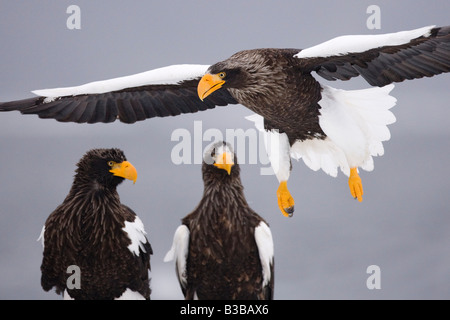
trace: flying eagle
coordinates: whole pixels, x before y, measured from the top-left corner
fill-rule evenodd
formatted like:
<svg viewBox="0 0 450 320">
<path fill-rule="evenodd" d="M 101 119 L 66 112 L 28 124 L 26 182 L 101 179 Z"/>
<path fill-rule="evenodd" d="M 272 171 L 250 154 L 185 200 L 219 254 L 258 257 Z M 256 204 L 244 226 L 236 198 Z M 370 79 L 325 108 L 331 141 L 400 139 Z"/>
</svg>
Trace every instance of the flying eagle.
<svg viewBox="0 0 450 320">
<path fill-rule="evenodd" d="M 24 114 L 36 114 L 42 118 L 53 118 L 59 121 L 86 123 L 120 121 L 130 123 L 154 117 L 174 116 L 183 113 L 190 113 L 230 104 L 242 104 L 257 114 L 251 118 L 259 129 L 264 130 L 270 160 L 279 182 L 277 194 L 279 208 L 285 216 L 291 216 L 294 210 L 294 200 L 286 186 L 291 170 L 291 157 L 298 159 L 302 158 L 307 166 L 314 170 L 322 169 L 331 176 L 337 176 L 338 168 L 349 177 L 349 185 L 352 196 L 362 202 L 363 190 L 358 168 L 369 171 L 373 169 L 373 157 L 385 153 L 381 142 L 390 139 L 388 125 L 396 121 L 389 109 L 397 102 L 389 93 L 393 88 L 393 82 L 432 76 L 450 71 L 450 26 L 442 27 L 428 26 L 419 29 L 387 34 L 342 36 L 306 49 L 257 49 L 240 51 L 224 61 L 211 65 L 174 65 L 130 76 L 89 83 L 81 86 L 33 91 L 38 97 L 4 103 L 0 103 L 0 111 L 18 110 Z M 340 90 L 321 84 L 313 76 L 313 72 L 327 80 L 347 80 L 361 75 L 373 88 L 352 91 Z"/>
<path fill-rule="evenodd" d="M 240 170 L 236 157 L 229 144 L 223 142 L 215 143 L 205 155 L 202 166 L 202 172 L 204 184 L 204 190 L 202 199 L 194 211 L 182 219 L 182 225 L 177 228 L 171 248 L 164 258 L 165 262 L 175 260 L 176 264 L 176 272 L 183 294 L 187 300 L 196 299 L 205 300 L 226 299 L 224 300 L 237 299 L 265 300 L 273 298 L 274 282 L 274 247 L 271 232 L 267 223 L 249 207 L 243 192 L 243 188 L 240 178 Z"/>
<path fill-rule="evenodd" d="M 150 299 L 151 290 L 149 277 L 151 246 L 147 239 L 142 220 L 129 208 L 121 203 L 116 188 L 124 179 L 136 181 L 137 177 L 136 169 L 127 161 L 123 152 L 118 149 L 94 149 L 87 152 L 78 163 L 72 187 L 62 204 L 55 209 L 46 220 L 40 238 L 44 247 L 41 269 L 41 284 L 45 292 L 55 288 L 57 293 L 63 295 L 65 299 Z M 71 275 L 78 276 L 78 283 L 71 279 Z"/>
</svg>

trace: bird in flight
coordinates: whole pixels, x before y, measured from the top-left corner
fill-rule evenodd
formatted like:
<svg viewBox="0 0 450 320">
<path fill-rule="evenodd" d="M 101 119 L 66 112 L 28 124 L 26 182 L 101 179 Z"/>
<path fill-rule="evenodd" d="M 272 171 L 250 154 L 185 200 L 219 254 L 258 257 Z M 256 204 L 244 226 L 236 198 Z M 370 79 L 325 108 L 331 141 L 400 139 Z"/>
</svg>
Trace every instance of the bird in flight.
<svg viewBox="0 0 450 320">
<path fill-rule="evenodd" d="M 17 110 L 24 114 L 36 114 L 41 118 L 52 118 L 59 121 L 85 123 L 121 121 L 125 123 L 132 123 L 154 117 L 176 116 L 182 113 L 191 113 L 231 104 L 241 104 L 255 113 L 250 119 L 264 132 L 269 158 L 279 183 L 277 194 L 278 205 L 284 216 L 292 216 L 294 209 L 294 200 L 287 187 L 291 169 L 291 158 L 303 160 L 307 166 L 314 170 L 322 170 L 332 176 L 336 176 L 339 169 L 349 177 L 348 182 L 352 197 L 362 202 L 363 190 L 359 168 L 369 171 L 374 169 L 373 157 L 384 154 L 382 142 L 391 138 L 387 126 L 396 120 L 390 109 L 395 105 L 396 99 L 389 94 L 394 87 L 392 83 L 436 75 L 450 71 L 450 26 L 440 27 L 428 26 L 413 30 L 379 35 L 352 35 L 338 37 L 306 49 L 256 49 L 240 51 L 223 61 L 210 65 L 173 65 L 133 75 L 77 86 L 32 91 L 38 96 L 16 101 L 0 103 L 0 111 Z M 361 75 L 372 87 L 361 90 L 340 90 L 321 83 L 314 78 L 313 73 L 329 81 L 347 80 Z"/>
</svg>

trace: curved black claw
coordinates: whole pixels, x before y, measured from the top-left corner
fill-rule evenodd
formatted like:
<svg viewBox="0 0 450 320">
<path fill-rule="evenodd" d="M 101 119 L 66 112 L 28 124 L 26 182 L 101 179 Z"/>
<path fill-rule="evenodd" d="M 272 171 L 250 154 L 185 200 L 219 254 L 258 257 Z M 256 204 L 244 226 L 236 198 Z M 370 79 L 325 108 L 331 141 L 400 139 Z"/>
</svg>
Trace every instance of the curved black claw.
<svg viewBox="0 0 450 320">
<path fill-rule="evenodd" d="M 294 206 L 292 206 L 288 208 L 284 208 L 284 211 L 289 215 L 287 216 L 292 217 L 294 212 Z"/>
</svg>

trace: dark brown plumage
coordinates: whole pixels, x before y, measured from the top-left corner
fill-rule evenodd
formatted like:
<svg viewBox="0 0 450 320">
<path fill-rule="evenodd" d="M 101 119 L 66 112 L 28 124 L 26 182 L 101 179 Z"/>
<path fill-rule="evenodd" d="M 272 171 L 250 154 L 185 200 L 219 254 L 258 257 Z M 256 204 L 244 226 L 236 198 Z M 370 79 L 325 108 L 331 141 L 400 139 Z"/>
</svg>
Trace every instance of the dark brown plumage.
<svg viewBox="0 0 450 320">
<path fill-rule="evenodd" d="M 207 72 L 211 74 L 226 73 L 222 88 L 228 90 L 237 102 L 245 106 L 264 117 L 265 129 L 275 129 L 287 133 L 292 143 L 298 139 L 302 140 L 315 137 L 319 134 L 325 136 L 319 125 L 318 117 L 320 113 L 318 102 L 321 98 L 321 86 L 312 75 L 303 71 L 302 61 L 293 56 L 301 50 L 295 49 L 255 49 L 238 52 L 223 62 L 211 66 Z M 300 124 L 297 119 L 302 119 Z"/>
<path fill-rule="evenodd" d="M 72 187 L 64 201 L 48 217 L 43 230 L 43 240 L 44 250 L 41 268 L 42 274 L 41 283 L 45 292 L 55 288 L 57 293 L 64 294 L 64 298 L 85 299 L 150 298 L 149 274 L 152 249 L 146 237 L 142 222 L 131 209 L 121 203 L 116 188 L 125 178 L 135 180 L 135 169 L 127 161 L 122 151 L 118 149 L 93 149 L 86 153 L 78 163 Z M 67 272 L 67 268 L 72 265 L 78 266 L 80 270 L 80 288 L 67 288 L 67 279 L 72 274 Z M 130 290 L 135 293 L 131 298 L 128 294 Z M 119 172 L 121 166 L 125 171 Z"/>
<path fill-rule="evenodd" d="M 222 159 L 224 151 L 230 155 L 231 149 L 229 145 L 221 142 L 214 145 L 211 150 L 207 152 L 202 167 L 204 186 L 203 196 L 197 207 L 188 215 L 182 219 L 182 226 L 178 228 L 174 238 L 174 245 L 167 255 L 165 261 L 176 258 L 177 273 L 185 299 L 273 299 L 274 284 L 273 244 L 269 229 L 265 221 L 249 207 L 244 195 L 240 177 L 240 169 L 235 157 L 231 170 L 218 166 L 218 158 Z M 181 241 L 183 231 L 188 235 Z M 261 229 L 268 233 L 261 236 Z M 179 258 L 186 255 L 185 259 Z"/>
</svg>

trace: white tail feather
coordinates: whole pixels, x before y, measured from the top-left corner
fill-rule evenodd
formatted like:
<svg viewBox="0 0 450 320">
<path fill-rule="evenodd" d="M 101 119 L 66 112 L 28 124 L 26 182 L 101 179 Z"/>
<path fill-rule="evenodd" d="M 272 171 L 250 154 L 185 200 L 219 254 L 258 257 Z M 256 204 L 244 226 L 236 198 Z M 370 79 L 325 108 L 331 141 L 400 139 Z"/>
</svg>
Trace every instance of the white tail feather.
<svg viewBox="0 0 450 320">
<path fill-rule="evenodd" d="M 323 86 L 322 98 L 319 102 L 321 107 L 319 119 L 320 126 L 327 136 L 325 139 L 310 139 L 302 141 L 298 140 L 291 146 L 290 153 L 291 157 L 298 160 L 302 159 L 309 168 L 315 171 L 322 169 L 326 173 L 334 177 L 338 175 L 338 167 L 345 175 L 349 176 L 351 167 L 360 167 L 367 171 L 372 171 L 374 167 L 373 156 L 380 156 L 384 154 L 384 148 L 382 142 L 390 139 L 391 135 L 387 126 L 395 122 L 396 118 L 390 110 L 396 103 L 396 99 L 389 94 L 395 86 L 392 84 L 384 87 L 375 87 L 366 89 L 349 91 Z M 245 118 L 255 123 L 257 129 L 267 133 L 263 127 L 263 117 L 255 114 Z"/>
<path fill-rule="evenodd" d="M 322 98 L 319 103 L 321 107 L 321 114 L 319 121 L 322 129 L 328 137 L 324 140 L 316 139 L 296 142 L 291 149 L 291 153 L 296 160 L 302 158 L 307 166 L 314 170 L 322 170 L 332 176 L 336 176 L 338 167 L 348 176 L 350 167 L 360 167 L 367 171 L 373 170 L 374 166 L 372 156 L 379 156 L 385 154 L 382 142 L 390 139 L 390 132 L 387 126 L 395 122 L 395 117 L 389 109 L 395 105 L 396 99 L 388 94 L 394 88 L 392 84 L 381 88 L 376 87 L 367 89 L 347 91 L 323 86 Z"/>
</svg>

